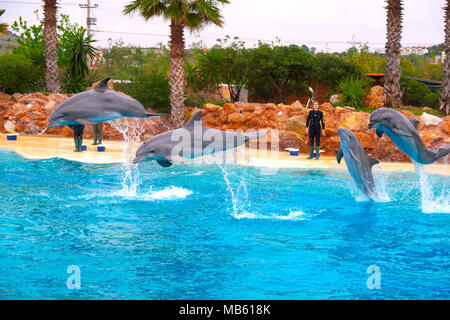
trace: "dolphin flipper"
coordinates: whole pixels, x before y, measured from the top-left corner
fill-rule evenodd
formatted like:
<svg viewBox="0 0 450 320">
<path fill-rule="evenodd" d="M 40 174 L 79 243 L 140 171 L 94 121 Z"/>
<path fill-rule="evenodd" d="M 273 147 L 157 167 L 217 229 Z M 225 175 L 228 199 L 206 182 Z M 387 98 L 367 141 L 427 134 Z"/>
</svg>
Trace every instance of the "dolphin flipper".
<svg viewBox="0 0 450 320">
<path fill-rule="evenodd" d="M 170 161 L 166 160 L 156 160 L 156 161 L 160 166 L 164 167 L 168 167 L 172 166 L 172 163 Z"/>
<path fill-rule="evenodd" d="M 167 115 L 163 113 L 154 114 L 150 113 L 146 113 L 145 118 L 151 117 L 162 116 Z"/>
<path fill-rule="evenodd" d="M 412 136 L 411 134 L 402 130 L 395 128 L 390 129 L 395 133 L 399 135 L 410 137 Z"/>
<path fill-rule="evenodd" d="M 342 148 L 340 148 L 337 154 L 337 161 L 339 165 L 343 156 L 343 153 Z"/>
<path fill-rule="evenodd" d="M 370 166 L 372 167 L 374 165 L 379 164 L 379 161 L 377 159 L 370 157 L 369 158 Z"/>
<path fill-rule="evenodd" d="M 377 128 L 376 131 L 376 135 L 380 138 L 381 138 L 384 132 L 381 130 Z"/>
</svg>

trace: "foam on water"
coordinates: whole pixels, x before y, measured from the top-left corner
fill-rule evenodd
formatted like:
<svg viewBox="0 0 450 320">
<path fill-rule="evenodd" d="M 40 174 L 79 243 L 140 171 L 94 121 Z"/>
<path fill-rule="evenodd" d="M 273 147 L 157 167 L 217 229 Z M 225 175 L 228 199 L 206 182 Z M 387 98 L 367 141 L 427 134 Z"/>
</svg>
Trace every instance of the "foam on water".
<svg viewBox="0 0 450 320">
<path fill-rule="evenodd" d="M 245 211 L 241 213 L 236 213 L 232 214 L 233 217 L 237 219 L 267 219 L 272 220 L 301 221 L 306 220 L 309 216 L 307 214 L 300 210 L 301 211 L 290 211 L 288 215 L 270 214 L 267 215 L 256 213 L 247 212 Z"/>
<path fill-rule="evenodd" d="M 193 194 L 193 191 L 183 188 L 174 186 L 170 186 L 160 190 L 152 190 L 148 192 L 144 193 L 139 193 L 131 194 L 124 189 L 103 193 L 94 193 L 81 197 L 82 199 L 86 200 L 90 200 L 94 198 L 103 198 L 108 199 L 107 202 L 110 203 L 118 198 L 122 199 L 143 201 L 166 200 L 171 200 L 184 199 Z"/>
</svg>

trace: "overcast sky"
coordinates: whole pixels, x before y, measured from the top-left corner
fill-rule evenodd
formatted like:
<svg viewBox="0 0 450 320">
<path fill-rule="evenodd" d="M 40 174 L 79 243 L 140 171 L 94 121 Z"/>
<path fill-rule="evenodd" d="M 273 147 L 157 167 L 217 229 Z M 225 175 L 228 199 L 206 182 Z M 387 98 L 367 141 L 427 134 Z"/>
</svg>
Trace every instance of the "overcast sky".
<svg viewBox="0 0 450 320">
<path fill-rule="evenodd" d="M 367 43 L 371 49 L 384 47 L 386 27 L 385 1 L 381 0 L 307 0 L 232 0 L 221 9 L 225 20 L 224 28 L 209 26 L 197 34 L 186 33 L 187 46 L 201 40 L 208 46 L 215 44 L 217 38 L 222 38 L 226 35 L 237 36 L 249 47 L 254 46 L 258 39 L 268 42 L 280 38 L 282 44 L 305 44 L 323 51 L 340 51 L 349 47 L 352 41 Z M 91 4 L 98 4 L 98 8 L 92 10 L 92 16 L 97 18 L 97 25 L 91 28 L 106 32 L 96 32 L 97 47 L 108 47 L 108 38 L 117 39 L 121 38 L 127 44 L 144 47 L 153 46 L 161 42 L 168 43 L 169 23 L 160 19 L 154 19 L 147 22 L 138 15 L 124 16 L 121 12 L 123 8 L 131 0 L 91 0 Z M 402 42 L 403 46 L 439 44 L 444 40 L 443 6 L 446 0 L 406 0 L 404 7 L 403 34 Z M 7 9 L 0 21 L 10 24 L 21 16 L 30 23 L 38 22 L 32 10 L 39 9 L 42 18 L 42 0 L 22 0 L 12 1 L 0 0 L 0 9 Z M 61 0 L 59 13 L 70 14 L 71 21 L 84 25 L 86 20 L 86 9 L 79 8 L 78 3 L 87 3 L 87 0 Z"/>
</svg>

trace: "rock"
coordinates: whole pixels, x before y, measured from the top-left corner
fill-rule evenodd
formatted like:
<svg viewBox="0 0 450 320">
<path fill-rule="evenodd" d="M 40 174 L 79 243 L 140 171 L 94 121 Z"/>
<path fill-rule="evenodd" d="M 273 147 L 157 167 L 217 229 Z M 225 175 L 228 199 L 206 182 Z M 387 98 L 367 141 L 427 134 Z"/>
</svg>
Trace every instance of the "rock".
<svg viewBox="0 0 450 320">
<path fill-rule="evenodd" d="M 228 113 L 238 112 L 237 111 L 237 109 L 235 104 L 231 103 L 225 103 L 223 107 L 223 110 Z"/>
<path fill-rule="evenodd" d="M 334 112 L 335 110 L 335 109 L 331 103 L 326 102 L 321 105 L 320 106 L 320 110 L 322 110 L 326 112 Z"/>
<path fill-rule="evenodd" d="M 11 133 L 15 132 L 16 128 L 15 124 L 12 121 L 8 120 L 4 123 L 4 129 L 9 132 Z"/>
<path fill-rule="evenodd" d="M 440 118 L 436 116 L 424 112 L 420 117 L 420 121 L 426 126 L 435 126 L 440 124 L 440 123 L 444 121 Z"/>
<path fill-rule="evenodd" d="M 303 106 L 301 102 L 297 100 L 295 102 L 291 104 L 291 107 L 295 109 L 299 109 L 303 108 Z"/>
<path fill-rule="evenodd" d="M 244 115 L 238 112 L 233 112 L 235 113 L 230 113 L 227 118 L 228 122 L 229 122 L 233 124 L 237 124 L 243 122 L 244 118 Z"/>
<path fill-rule="evenodd" d="M 375 140 L 374 136 L 368 133 L 364 132 L 355 132 L 355 134 L 360 142 L 363 148 L 368 149 L 373 149 L 376 143 Z"/>
<path fill-rule="evenodd" d="M 339 103 L 340 99 L 339 101 L 339 95 L 337 94 L 335 94 L 331 96 L 329 100 L 329 101 L 331 104 L 335 104 Z"/>
<path fill-rule="evenodd" d="M 217 111 L 222 107 L 212 104 L 208 103 L 204 105 L 203 104 L 203 109 L 207 110 L 208 111 L 213 112 Z"/>
<path fill-rule="evenodd" d="M 379 108 L 384 107 L 385 98 L 384 91 L 383 87 L 379 86 L 373 86 L 369 91 L 368 95 L 366 96 L 367 106 L 373 108 Z"/>
<path fill-rule="evenodd" d="M 414 112 L 413 114 L 411 111 L 405 110 L 399 110 L 400 112 L 401 113 L 407 117 L 408 119 L 415 118 Z"/>
<path fill-rule="evenodd" d="M 441 126 L 443 130 L 446 134 L 450 135 L 450 120 L 443 122 Z"/>
<path fill-rule="evenodd" d="M 266 110 L 276 110 L 277 108 L 277 106 L 276 105 L 272 103 L 269 103 L 265 105 L 264 108 Z"/>
<path fill-rule="evenodd" d="M 340 107 L 339 106 L 334 109 L 334 110 L 336 114 L 347 113 L 347 112 L 351 112 L 352 111 L 346 108 Z"/>
<path fill-rule="evenodd" d="M 425 129 L 420 131 L 419 134 L 421 137 L 424 143 L 429 146 L 435 143 L 444 139 L 444 137 L 442 133 L 439 129 L 435 128 L 430 128 L 432 129 Z"/>
<path fill-rule="evenodd" d="M 348 128 L 353 131 L 359 131 L 368 130 L 368 126 L 369 122 L 370 114 L 363 112 L 349 112 L 347 113 L 346 113 L 340 117 L 340 124 L 345 127 Z"/>
<path fill-rule="evenodd" d="M 290 147 L 293 148 L 298 148 L 301 153 L 306 153 L 308 149 L 308 137 L 299 134 L 295 132 L 286 130 L 283 130 L 279 132 L 279 145 L 280 151 L 284 151 L 285 149 Z"/>
<path fill-rule="evenodd" d="M 297 116 L 289 118 L 286 122 L 286 130 L 292 130 L 301 135 L 305 135 L 306 126 L 306 122 L 307 116 L 305 115 L 299 115 L 301 116 Z"/>
<path fill-rule="evenodd" d="M 338 135 L 338 131 L 337 128 L 330 127 L 326 127 L 325 130 L 326 135 L 329 136 Z"/>
<path fill-rule="evenodd" d="M 242 110 L 245 112 L 254 112 L 255 110 L 255 106 L 251 104 L 244 104 L 246 105 L 242 106 Z"/>
</svg>

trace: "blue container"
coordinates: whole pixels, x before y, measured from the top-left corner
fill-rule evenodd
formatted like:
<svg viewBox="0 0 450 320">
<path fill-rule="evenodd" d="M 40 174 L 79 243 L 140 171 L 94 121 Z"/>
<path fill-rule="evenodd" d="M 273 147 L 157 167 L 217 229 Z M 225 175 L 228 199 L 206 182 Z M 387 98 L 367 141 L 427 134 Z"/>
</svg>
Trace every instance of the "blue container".
<svg viewBox="0 0 450 320">
<path fill-rule="evenodd" d="M 18 134 L 7 134 L 7 140 L 12 141 L 18 140 L 17 139 Z"/>
<path fill-rule="evenodd" d="M 87 145 L 82 145 L 82 146 L 81 150 L 84 151 L 88 150 L 87 149 Z"/>
<path fill-rule="evenodd" d="M 105 146 L 101 145 L 98 145 L 97 147 L 97 151 L 100 152 L 105 152 Z"/>
<path fill-rule="evenodd" d="M 296 149 L 292 148 L 288 151 L 290 152 L 290 156 L 299 156 L 299 149 Z"/>
</svg>

